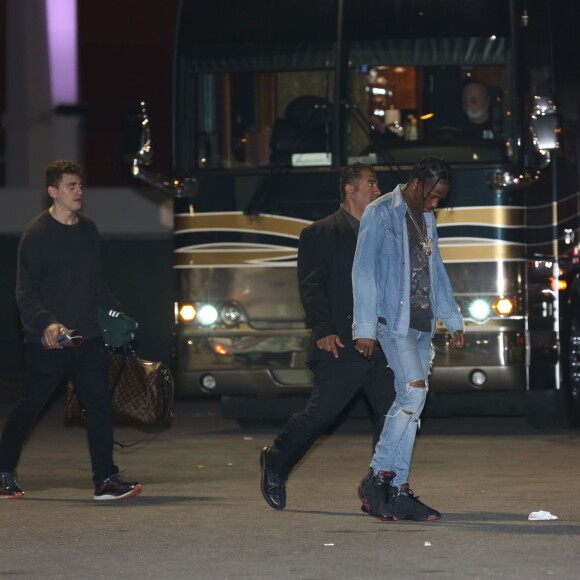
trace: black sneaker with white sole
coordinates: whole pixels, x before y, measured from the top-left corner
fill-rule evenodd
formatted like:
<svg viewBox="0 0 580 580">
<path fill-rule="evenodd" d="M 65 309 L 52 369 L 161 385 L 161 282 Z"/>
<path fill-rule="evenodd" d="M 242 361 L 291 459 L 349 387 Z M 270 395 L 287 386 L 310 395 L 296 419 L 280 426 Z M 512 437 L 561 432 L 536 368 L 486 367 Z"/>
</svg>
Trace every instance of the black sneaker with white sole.
<svg viewBox="0 0 580 580">
<path fill-rule="evenodd" d="M 99 485 L 95 485 L 94 500 L 101 501 L 105 501 L 125 499 L 139 495 L 142 491 L 141 486 L 138 482 L 124 482 L 118 474 L 114 474 L 106 479 Z"/>
</svg>

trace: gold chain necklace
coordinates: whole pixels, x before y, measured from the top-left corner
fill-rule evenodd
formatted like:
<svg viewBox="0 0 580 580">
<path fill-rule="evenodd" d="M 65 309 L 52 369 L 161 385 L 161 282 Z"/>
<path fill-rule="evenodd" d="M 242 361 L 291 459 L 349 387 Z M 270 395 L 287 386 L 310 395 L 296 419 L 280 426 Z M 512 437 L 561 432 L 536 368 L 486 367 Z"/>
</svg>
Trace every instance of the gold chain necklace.
<svg viewBox="0 0 580 580">
<path fill-rule="evenodd" d="M 406 210 L 410 218 L 418 233 L 421 246 L 426 255 L 429 256 L 432 254 L 433 243 L 433 239 L 427 236 L 427 229 L 425 219 L 422 215 L 423 231 L 418 225 L 408 204 L 404 204 L 406 205 Z"/>
</svg>

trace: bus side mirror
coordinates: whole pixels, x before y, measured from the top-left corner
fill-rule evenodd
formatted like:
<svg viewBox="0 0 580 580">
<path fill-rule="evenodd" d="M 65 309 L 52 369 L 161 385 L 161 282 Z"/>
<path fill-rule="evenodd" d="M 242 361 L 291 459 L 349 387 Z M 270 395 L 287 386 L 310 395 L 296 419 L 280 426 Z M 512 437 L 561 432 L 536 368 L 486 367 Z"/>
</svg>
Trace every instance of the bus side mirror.
<svg viewBox="0 0 580 580">
<path fill-rule="evenodd" d="M 123 135 L 123 146 L 125 157 L 128 163 L 134 167 L 147 166 L 151 164 L 153 157 L 153 149 L 152 145 L 150 125 L 145 101 L 132 105 L 126 117 Z"/>
<path fill-rule="evenodd" d="M 534 161 L 516 173 L 508 171 L 493 172 L 488 174 L 487 181 L 489 189 L 507 190 L 526 186 L 538 180 L 542 169 L 548 166 L 551 160 L 550 151 L 560 148 L 560 141 L 559 137 L 561 129 L 557 113 L 557 107 L 551 97 L 534 96 L 529 130 L 530 129 L 533 151 L 535 155 Z"/>
<path fill-rule="evenodd" d="M 560 148 L 559 134 L 561 130 L 557 113 L 557 108 L 552 98 L 546 97 L 534 96 L 533 109 L 530 126 L 533 146 L 540 158 L 539 169 L 546 167 L 550 161 L 550 151 Z"/>
<path fill-rule="evenodd" d="M 152 163 L 153 155 L 150 124 L 145 101 L 132 106 L 126 118 L 123 134 L 125 161 L 131 166 L 132 176 L 150 185 L 172 197 L 179 197 L 183 195 L 194 195 L 197 191 L 197 181 L 192 178 L 183 180 L 175 177 L 169 177 L 155 173 L 145 168 Z"/>
</svg>

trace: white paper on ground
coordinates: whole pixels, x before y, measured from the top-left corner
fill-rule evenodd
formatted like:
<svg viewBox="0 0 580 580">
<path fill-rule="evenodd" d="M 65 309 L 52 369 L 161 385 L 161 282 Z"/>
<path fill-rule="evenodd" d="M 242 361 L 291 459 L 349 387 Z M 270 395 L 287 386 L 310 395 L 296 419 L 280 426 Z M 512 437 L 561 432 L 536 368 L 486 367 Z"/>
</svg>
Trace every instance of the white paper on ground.
<svg viewBox="0 0 580 580">
<path fill-rule="evenodd" d="M 531 512 L 528 517 L 528 520 L 536 521 L 543 520 L 555 520 L 559 518 L 547 511 L 537 511 L 535 512 Z"/>
</svg>

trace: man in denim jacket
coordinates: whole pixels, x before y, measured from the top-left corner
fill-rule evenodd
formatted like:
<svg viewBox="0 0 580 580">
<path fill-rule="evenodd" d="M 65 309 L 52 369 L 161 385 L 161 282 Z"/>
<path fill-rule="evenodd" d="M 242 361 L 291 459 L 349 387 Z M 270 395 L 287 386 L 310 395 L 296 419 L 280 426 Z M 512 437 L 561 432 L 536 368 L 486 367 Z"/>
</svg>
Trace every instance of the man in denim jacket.
<svg viewBox="0 0 580 580">
<path fill-rule="evenodd" d="M 428 389 L 428 377 L 434 355 L 432 340 L 438 318 L 444 323 L 451 335 L 450 348 L 463 349 L 464 342 L 462 318 L 453 296 L 451 285 L 438 249 L 438 239 L 433 211 L 448 194 L 451 186 L 450 168 L 442 159 L 430 157 L 419 161 L 414 167 L 408 182 L 370 204 L 363 214 L 353 268 L 354 317 L 353 334 L 356 349 L 364 358 L 371 357 L 378 339 L 395 374 L 396 399 L 387 415 L 382 433 L 371 462 L 371 469 L 358 488 L 363 503 L 362 510 L 377 519 L 427 521 L 440 519 L 440 513 L 419 501 L 409 488 L 408 480 L 412 453 L 420 415 L 424 406 Z"/>
</svg>

